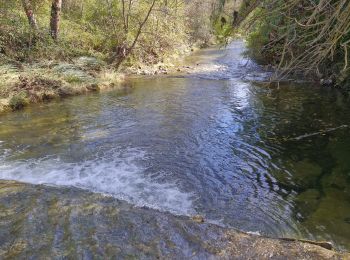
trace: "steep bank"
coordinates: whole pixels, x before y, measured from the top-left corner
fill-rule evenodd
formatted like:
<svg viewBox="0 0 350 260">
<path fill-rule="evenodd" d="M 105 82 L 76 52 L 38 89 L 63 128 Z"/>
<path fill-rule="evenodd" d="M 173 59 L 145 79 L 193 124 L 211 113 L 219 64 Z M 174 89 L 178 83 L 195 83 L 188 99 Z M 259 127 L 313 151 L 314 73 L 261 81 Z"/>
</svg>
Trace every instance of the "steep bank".
<svg viewBox="0 0 350 260">
<path fill-rule="evenodd" d="M 261 1 L 250 1 L 244 0 L 240 10 L 237 24 L 248 37 L 249 55 L 262 63 L 268 64 L 276 69 L 275 77 L 284 79 L 290 77 L 297 78 L 303 76 L 318 82 L 326 86 L 336 86 L 346 91 L 350 91 L 349 45 L 350 39 L 350 2 L 338 0 L 330 1 L 304 1 L 300 0 L 286 1 L 265 0 Z"/>
<path fill-rule="evenodd" d="M 70 258 L 125 258 L 162 259 L 166 258 L 179 259 L 206 259 L 210 258 L 229 259 L 349 259 L 349 255 L 336 252 L 308 243 L 275 239 L 246 234 L 231 229 L 227 229 L 208 223 L 199 223 L 187 217 L 179 217 L 146 208 L 138 208 L 110 197 L 70 188 L 59 188 L 43 186 L 36 186 L 14 182 L 0 181 L 0 206 L 1 210 L 0 219 L 0 257 L 4 259 L 27 258 L 65 257 Z"/>
</svg>

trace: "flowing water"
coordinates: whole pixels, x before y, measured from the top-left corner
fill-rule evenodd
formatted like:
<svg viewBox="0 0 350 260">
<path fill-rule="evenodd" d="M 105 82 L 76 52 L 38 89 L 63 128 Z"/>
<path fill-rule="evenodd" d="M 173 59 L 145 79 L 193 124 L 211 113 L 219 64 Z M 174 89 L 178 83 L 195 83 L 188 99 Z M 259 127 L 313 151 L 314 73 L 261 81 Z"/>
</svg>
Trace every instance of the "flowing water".
<svg viewBox="0 0 350 260">
<path fill-rule="evenodd" d="M 74 189 L 78 188 L 98 193 L 108 194 L 138 206 L 145 206 L 179 215 L 202 215 L 210 222 L 247 231 L 278 237 L 292 237 L 333 241 L 340 249 L 350 249 L 350 127 L 350 99 L 335 90 L 319 88 L 306 83 L 283 84 L 279 87 L 268 87 L 260 82 L 267 76 L 257 65 L 241 56 L 245 45 L 238 40 L 225 49 L 208 49 L 191 56 L 188 62 L 200 64 L 193 67 L 193 73 L 168 76 L 136 78 L 129 80 L 130 89 L 124 93 L 114 91 L 71 98 L 62 101 L 34 106 L 18 112 L 0 116 L 0 179 Z"/>
</svg>

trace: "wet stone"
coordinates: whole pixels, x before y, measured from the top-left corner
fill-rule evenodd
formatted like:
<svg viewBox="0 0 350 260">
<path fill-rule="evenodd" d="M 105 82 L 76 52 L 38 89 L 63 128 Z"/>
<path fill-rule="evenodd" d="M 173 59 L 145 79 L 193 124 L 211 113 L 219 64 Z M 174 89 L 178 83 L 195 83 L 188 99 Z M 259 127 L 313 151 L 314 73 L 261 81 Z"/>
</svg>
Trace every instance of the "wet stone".
<svg viewBox="0 0 350 260">
<path fill-rule="evenodd" d="M 0 214 L 0 259 L 13 259 L 76 258 L 90 259 L 97 258 L 112 258 L 125 259 L 129 258 L 156 259 L 229 259 L 235 258 L 266 259 L 341 259 L 341 255 L 334 251 L 328 250 L 313 244 L 294 241 L 286 241 L 250 235 L 205 222 L 203 217 L 197 216 L 192 218 L 177 216 L 146 208 L 139 208 L 113 198 L 73 188 L 61 188 L 29 185 L 12 182 L 1 181 L 0 205 L 2 209 L 6 208 L 6 214 Z"/>
<path fill-rule="evenodd" d="M 204 223 L 205 221 L 203 216 L 197 215 L 195 216 L 194 217 L 193 215 L 192 220 L 198 223 Z"/>
</svg>

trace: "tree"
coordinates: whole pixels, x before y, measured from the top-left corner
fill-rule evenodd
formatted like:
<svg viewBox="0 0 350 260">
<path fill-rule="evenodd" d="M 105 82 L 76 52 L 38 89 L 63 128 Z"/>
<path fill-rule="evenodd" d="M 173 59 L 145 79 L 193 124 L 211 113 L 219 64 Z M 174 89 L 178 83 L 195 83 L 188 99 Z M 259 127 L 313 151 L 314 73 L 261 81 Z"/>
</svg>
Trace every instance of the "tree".
<svg viewBox="0 0 350 260">
<path fill-rule="evenodd" d="M 51 37 L 56 41 L 57 41 L 59 32 L 59 27 L 61 10 L 62 8 L 62 0 L 52 0 L 51 15 L 50 25 L 50 29 Z"/>
<path fill-rule="evenodd" d="M 22 0 L 22 5 L 24 9 L 28 19 L 28 21 L 32 29 L 37 30 L 38 28 L 37 22 L 35 17 L 34 12 L 32 7 L 31 2 L 30 0 Z"/>
<path fill-rule="evenodd" d="M 144 27 L 149 19 L 152 12 L 158 0 L 152 0 L 149 6 L 145 16 L 143 20 L 138 20 L 138 26 L 133 40 L 129 46 L 126 42 L 126 41 L 120 46 L 117 49 L 116 53 L 111 57 L 110 62 L 112 62 L 116 61 L 115 65 L 117 69 L 130 54 L 131 54 L 137 43 Z M 129 18 L 131 17 L 132 7 L 132 2 L 133 1 L 129 0 L 127 5 L 126 0 L 122 0 L 122 10 L 123 24 L 125 36 L 125 38 L 127 38 L 129 31 Z M 113 19 L 112 15 L 111 18 Z M 108 0 L 107 1 L 109 4 Z"/>
</svg>

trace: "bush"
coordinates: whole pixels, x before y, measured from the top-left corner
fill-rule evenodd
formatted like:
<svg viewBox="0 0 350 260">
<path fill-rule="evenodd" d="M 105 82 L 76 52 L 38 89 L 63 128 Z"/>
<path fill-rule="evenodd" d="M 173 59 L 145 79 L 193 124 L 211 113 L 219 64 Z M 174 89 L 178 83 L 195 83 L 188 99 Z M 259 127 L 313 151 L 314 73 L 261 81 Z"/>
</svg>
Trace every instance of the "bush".
<svg viewBox="0 0 350 260">
<path fill-rule="evenodd" d="M 245 0 L 241 12 L 243 17 L 247 16 L 242 26 L 248 31 L 248 40 L 249 54 L 259 61 L 265 61 L 277 65 L 279 69 L 278 73 L 280 78 L 295 73 L 304 75 L 313 78 L 332 79 L 332 81 L 338 84 L 343 84 L 349 81 L 350 77 L 349 55 L 350 43 L 350 1 L 345 2 L 340 0 L 328 1 L 310 1 L 297 0 L 287 1 L 277 0 L 251 1 Z M 247 9 L 247 6 L 254 6 L 254 9 Z M 252 4 L 253 1 L 256 5 Z"/>
<path fill-rule="evenodd" d="M 16 95 L 12 96 L 9 102 L 9 105 L 10 107 L 13 111 L 22 109 L 23 108 L 28 104 L 28 99 L 27 101 L 26 94 L 24 93 L 20 93 L 18 94 L 14 94 Z"/>
</svg>

